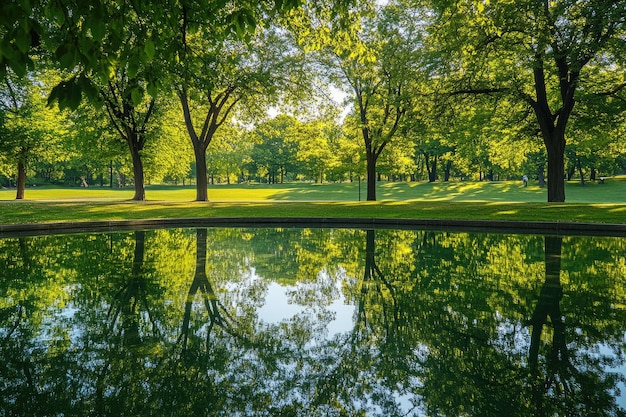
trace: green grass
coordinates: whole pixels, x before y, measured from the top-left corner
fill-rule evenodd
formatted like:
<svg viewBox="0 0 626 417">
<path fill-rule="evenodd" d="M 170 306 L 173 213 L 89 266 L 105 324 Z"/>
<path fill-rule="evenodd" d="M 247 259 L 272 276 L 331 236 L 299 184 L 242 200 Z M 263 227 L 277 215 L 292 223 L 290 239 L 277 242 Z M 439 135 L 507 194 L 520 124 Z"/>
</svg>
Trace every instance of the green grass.
<svg viewBox="0 0 626 417">
<path fill-rule="evenodd" d="M 546 189 L 536 186 L 522 187 L 521 181 L 503 181 L 501 182 L 456 182 L 442 183 L 412 182 L 378 183 L 377 196 L 379 201 L 446 201 L 477 202 L 546 202 Z M 215 185 L 209 187 L 209 196 L 212 201 L 353 201 L 359 201 L 359 182 L 348 183 L 314 184 L 302 183 L 269 185 L 265 184 Z M 88 188 L 69 188 L 35 187 L 26 189 L 26 199 L 31 200 L 66 200 L 119 201 L 132 199 L 133 190 L 129 188 L 121 189 L 100 188 L 96 186 Z M 569 203 L 626 203 L 626 178 L 609 178 L 604 185 L 589 181 L 583 187 L 577 182 L 566 183 L 566 196 Z M 156 185 L 145 188 L 148 201 L 193 201 L 195 197 L 195 186 L 178 186 Z M 0 190 L 0 200 L 15 200 L 15 190 Z M 365 199 L 365 182 L 361 182 L 361 200 Z"/>
<path fill-rule="evenodd" d="M 358 183 L 329 184 L 235 185 L 216 185 L 209 188 L 210 203 L 194 202 L 195 187 L 148 186 L 146 192 L 148 202 L 131 202 L 132 189 L 35 187 L 26 189 L 26 201 L 15 201 L 15 190 L 0 190 L 0 224 L 16 224 L 46 222 L 73 222 L 89 220 L 106 220 L 215 217 L 294 217 L 387 218 L 548 221 L 600 222 L 605 223 L 626 223 L 626 179 L 610 178 L 605 184 L 587 183 L 584 187 L 576 183 L 568 183 L 566 187 L 567 204 L 546 203 L 546 189 L 537 187 L 521 187 L 522 182 L 378 183 L 378 202 L 358 201 L 359 193 Z M 361 199 L 365 198 L 365 182 L 361 186 Z"/>
</svg>

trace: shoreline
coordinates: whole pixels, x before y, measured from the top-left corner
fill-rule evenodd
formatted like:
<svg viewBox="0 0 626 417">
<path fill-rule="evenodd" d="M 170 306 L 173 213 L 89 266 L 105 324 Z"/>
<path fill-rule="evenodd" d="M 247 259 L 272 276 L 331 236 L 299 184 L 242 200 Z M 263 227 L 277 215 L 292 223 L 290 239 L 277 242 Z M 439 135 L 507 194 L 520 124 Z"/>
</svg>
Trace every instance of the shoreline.
<svg viewBox="0 0 626 417">
<path fill-rule="evenodd" d="M 130 230 L 176 228 L 252 227 L 261 228 L 285 227 L 290 228 L 340 228 L 363 229 L 416 229 L 437 231 L 524 234 L 576 235 L 618 237 L 626 237 L 626 224 L 548 221 L 488 220 L 415 219 L 407 218 L 360 218 L 308 217 L 191 217 L 184 218 L 133 219 L 129 220 L 67 221 L 14 224 L 0 224 L 0 238 L 11 237 L 98 232 L 113 232 Z"/>
</svg>

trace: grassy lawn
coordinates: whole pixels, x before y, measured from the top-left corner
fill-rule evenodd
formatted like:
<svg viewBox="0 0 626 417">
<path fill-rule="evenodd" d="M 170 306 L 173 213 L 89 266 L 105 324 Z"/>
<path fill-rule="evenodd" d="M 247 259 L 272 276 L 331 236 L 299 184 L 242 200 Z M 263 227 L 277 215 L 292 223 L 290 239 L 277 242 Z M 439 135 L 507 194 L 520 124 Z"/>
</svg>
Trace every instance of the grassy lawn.
<svg viewBox="0 0 626 417">
<path fill-rule="evenodd" d="M 167 218 L 226 217 L 297 217 L 386 218 L 500 220 L 555 221 L 626 223 L 626 178 L 609 178 L 605 184 L 589 183 L 583 186 L 573 182 L 566 185 L 567 204 L 546 203 L 546 189 L 534 186 L 524 187 L 518 182 L 384 183 L 378 185 L 378 202 L 359 201 L 359 183 L 326 184 L 238 185 L 217 185 L 209 187 L 209 203 L 194 202 L 195 190 L 194 186 L 148 186 L 146 192 L 148 202 L 131 202 L 132 189 L 35 187 L 26 189 L 26 201 L 15 201 L 15 190 L 0 190 L 0 224 L 13 224 L 60 221 L 110 220 Z M 365 199 L 365 182 L 361 186 L 361 198 Z"/>
</svg>

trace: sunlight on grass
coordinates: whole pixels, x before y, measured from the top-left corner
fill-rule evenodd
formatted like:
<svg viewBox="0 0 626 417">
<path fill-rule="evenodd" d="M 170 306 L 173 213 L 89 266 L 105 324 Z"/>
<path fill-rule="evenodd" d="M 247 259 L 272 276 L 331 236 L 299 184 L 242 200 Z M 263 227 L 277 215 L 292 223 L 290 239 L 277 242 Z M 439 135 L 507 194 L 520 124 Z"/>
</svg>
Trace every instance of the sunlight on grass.
<svg viewBox="0 0 626 417">
<path fill-rule="evenodd" d="M 505 216 L 514 215 L 520 212 L 516 210 L 505 210 L 507 211 L 503 211 L 495 212 L 494 215 L 498 216 L 502 216 L 507 215 Z"/>
<path fill-rule="evenodd" d="M 459 186 L 456 187 L 458 191 L 463 193 L 472 190 L 482 189 L 484 188 L 483 184 L 477 183 L 459 183 Z"/>
</svg>

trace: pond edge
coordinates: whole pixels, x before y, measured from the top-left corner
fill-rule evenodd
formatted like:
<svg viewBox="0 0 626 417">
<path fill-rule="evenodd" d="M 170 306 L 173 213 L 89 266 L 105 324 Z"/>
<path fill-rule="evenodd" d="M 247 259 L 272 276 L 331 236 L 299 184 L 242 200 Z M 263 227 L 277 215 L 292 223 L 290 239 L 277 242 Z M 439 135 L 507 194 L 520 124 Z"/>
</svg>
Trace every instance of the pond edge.
<svg viewBox="0 0 626 417">
<path fill-rule="evenodd" d="M 462 220 L 383 218 L 327 218 L 305 217 L 271 217 L 259 218 L 237 217 L 209 217 L 207 218 L 174 218 L 118 220 L 72 222 L 52 222 L 17 224 L 0 224 L 0 237 L 93 232 L 107 232 L 144 229 L 223 227 L 260 227 L 283 228 L 346 228 L 369 229 L 420 229 L 446 231 L 459 231 L 524 234 L 583 235 L 614 236 L 626 236 L 626 224 L 565 222 L 494 220 Z"/>
</svg>

